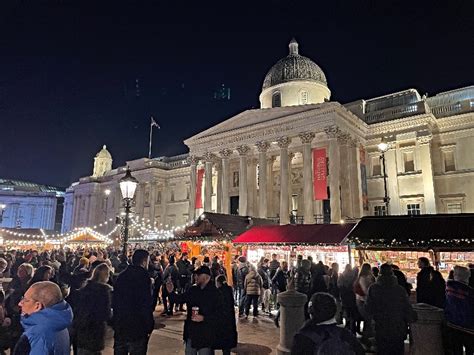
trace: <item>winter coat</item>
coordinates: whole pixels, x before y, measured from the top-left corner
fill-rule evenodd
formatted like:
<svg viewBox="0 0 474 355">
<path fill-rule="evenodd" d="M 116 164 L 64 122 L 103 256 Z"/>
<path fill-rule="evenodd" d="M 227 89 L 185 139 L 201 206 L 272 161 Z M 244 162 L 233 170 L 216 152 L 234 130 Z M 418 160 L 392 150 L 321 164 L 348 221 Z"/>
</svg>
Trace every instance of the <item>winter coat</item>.
<svg viewBox="0 0 474 355">
<path fill-rule="evenodd" d="M 396 341 L 405 340 L 408 329 L 408 324 L 416 319 L 416 314 L 410 305 L 408 297 L 404 288 L 398 285 L 397 279 L 394 275 L 388 276 L 382 275 L 378 277 L 377 282 L 373 284 L 369 287 L 366 303 L 366 310 L 368 314 L 372 316 L 375 321 L 376 338 Z"/>
<path fill-rule="evenodd" d="M 237 275 L 238 285 L 241 289 L 245 289 L 245 284 L 244 286 L 245 279 L 248 273 L 249 273 L 249 269 L 246 263 L 240 263 L 240 264 L 237 271 Z"/>
<path fill-rule="evenodd" d="M 258 273 L 261 277 L 263 282 L 263 288 L 265 289 L 269 289 L 270 287 L 271 279 L 270 281 L 269 271 L 268 267 L 264 267 L 262 266 L 258 268 Z"/>
<path fill-rule="evenodd" d="M 106 323 L 111 319 L 111 295 L 112 287 L 106 284 L 92 281 L 89 281 L 83 288 L 79 290 L 76 306 L 74 310 L 73 332 L 78 348 L 86 349 L 92 352 L 104 350 L 105 344 Z"/>
<path fill-rule="evenodd" d="M 288 271 L 285 271 L 280 268 L 279 268 L 272 279 L 272 283 L 277 287 L 278 292 L 282 292 L 286 291 L 289 274 Z"/>
<path fill-rule="evenodd" d="M 453 280 L 448 280 L 446 287 L 446 298 L 445 315 L 447 322 L 448 322 L 455 326 L 465 328 L 474 333 L 474 289 L 463 283 Z"/>
<path fill-rule="evenodd" d="M 310 289 L 310 294 L 313 294 L 317 292 L 327 292 L 328 290 L 326 282 L 323 274 L 316 272 L 316 273 L 312 275 Z"/>
<path fill-rule="evenodd" d="M 176 264 L 176 265 L 178 269 L 180 280 L 180 284 L 184 285 L 183 286 L 191 281 L 192 271 L 191 273 L 192 266 L 189 260 L 180 259 Z"/>
<path fill-rule="evenodd" d="M 263 281 L 261 277 L 255 270 L 251 270 L 247 275 L 245 279 L 245 283 L 244 285 L 245 291 L 247 295 L 260 295 L 261 291 L 261 289 L 263 286 Z"/>
<path fill-rule="evenodd" d="M 179 286 L 179 279 L 180 277 L 178 269 L 174 264 L 169 264 L 164 271 L 163 278 L 163 279 L 166 283 L 168 279 L 171 279 L 172 282 L 175 288 Z"/>
<path fill-rule="evenodd" d="M 402 271 L 398 270 L 393 270 L 394 275 L 397 279 L 398 284 L 404 288 L 410 297 L 412 286 L 411 284 L 407 282 L 407 279 L 405 275 Z"/>
<path fill-rule="evenodd" d="M 139 266 L 129 265 L 118 277 L 115 283 L 112 300 L 114 337 L 121 340 L 132 341 L 142 339 L 151 333 L 154 327 L 153 308 L 153 304 L 151 288 L 151 280 L 146 270 Z"/>
<path fill-rule="evenodd" d="M 293 355 L 309 355 L 313 354 L 324 355 L 331 355 L 335 354 L 342 355 L 347 355 L 352 354 L 361 355 L 365 354 L 365 350 L 354 335 L 353 335 L 346 329 L 338 327 L 336 323 L 332 324 L 320 325 L 316 324 L 312 321 L 308 320 L 294 337 L 291 353 Z"/>
<path fill-rule="evenodd" d="M 13 351 L 12 355 L 22 355 L 26 354 L 33 355 L 44 355 L 48 354 L 61 355 L 70 355 L 70 342 L 68 328 L 73 320 L 73 313 L 71 308 L 67 302 L 62 301 L 54 305 L 32 314 L 28 316 L 22 316 L 21 321 L 24 331 Z"/>
<path fill-rule="evenodd" d="M 349 271 L 345 271 L 339 276 L 338 280 L 338 284 L 341 300 L 342 306 L 346 308 L 352 308 L 356 307 L 356 298 L 355 294 L 353 290 L 353 285 L 355 281 L 356 277 L 356 272 L 353 270 Z"/>
<path fill-rule="evenodd" d="M 220 288 L 218 290 L 222 308 L 222 312 L 218 319 L 216 334 L 216 340 L 213 346 L 214 349 L 231 349 L 237 346 L 237 333 L 234 303 L 233 292 L 231 287 L 225 284 Z"/>
<path fill-rule="evenodd" d="M 445 296 L 446 285 L 444 280 L 440 272 L 435 270 L 431 266 L 422 268 L 420 272 L 417 275 L 417 286 L 416 290 L 417 298 L 417 303 L 424 303 L 432 305 L 440 308 L 444 308 L 445 300 L 446 294 Z"/>
<path fill-rule="evenodd" d="M 305 270 L 302 267 L 298 268 L 298 269 L 296 273 L 295 280 L 295 290 L 299 292 L 308 295 L 310 291 L 311 277 L 310 272 Z"/>
<path fill-rule="evenodd" d="M 176 304 L 186 303 L 187 307 L 187 315 L 184 326 L 183 341 L 190 339 L 192 348 L 197 349 L 212 347 L 216 341 L 216 336 L 219 320 L 222 316 L 222 312 L 221 298 L 218 291 L 213 283 L 209 282 L 202 290 L 199 285 L 194 285 L 188 289 L 184 294 L 177 294 L 173 292 L 170 295 L 171 300 Z M 204 322 L 192 322 L 192 307 L 199 307 L 199 314 L 204 317 Z"/>
<path fill-rule="evenodd" d="M 368 275 L 359 276 L 358 280 L 356 281 L 360 286 L 360 288 L 364 294 L 365 295 L 357 294 L 356 292 L 356 299 L 360 301 L 364 301 L 365 303 L 367 296 L 369 287 L 375 282 L 375 279 L 373 275 L 370 274 Z"/>
<path fill-rule="evenodd" d="M 277 260 L 271 260 L 269 264 L 269 266 L 270 278 L 273 279 L 277 271 L 280 267 L 280 262 Z"/>
</svg>

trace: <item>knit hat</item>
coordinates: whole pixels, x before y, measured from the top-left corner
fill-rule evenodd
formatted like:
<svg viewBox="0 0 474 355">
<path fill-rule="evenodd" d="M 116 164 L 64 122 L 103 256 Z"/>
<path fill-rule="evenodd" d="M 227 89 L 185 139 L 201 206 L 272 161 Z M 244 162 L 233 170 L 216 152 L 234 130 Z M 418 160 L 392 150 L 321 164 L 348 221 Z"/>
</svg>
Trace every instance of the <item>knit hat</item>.
<svg viewBox="0 0 474 355">
<path fill-rule="evenodd" d="M 331 294 L 327 293 L 318 292 L 313 295 L 308 305 L 308 310 L 310 314 L 311 318 L 313 322 L 318 323 L 324 322 L 331 319 L 336 315 L 337 309 L 336 300 Z"/>
</svg>

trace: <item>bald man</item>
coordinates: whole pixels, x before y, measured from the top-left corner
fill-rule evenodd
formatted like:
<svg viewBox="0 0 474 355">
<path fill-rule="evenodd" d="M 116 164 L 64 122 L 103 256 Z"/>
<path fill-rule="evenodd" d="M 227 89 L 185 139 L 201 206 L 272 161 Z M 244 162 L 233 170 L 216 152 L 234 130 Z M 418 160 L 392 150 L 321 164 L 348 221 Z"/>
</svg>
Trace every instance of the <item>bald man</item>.
<svg viewBox="0 0 474 355">
<path fill-rule="evenodd" d="M 25 354 L 34 355 L 70 355 L 70 342 L 67 328 L 71 324 L 73 316 L 72 309 L 63 299 L 60 288 L 55 283 L 48 281 L 34 283 L 26 292 L 19 304 L 21 311 L 21 323 L 25 331 L 20 338 L 13 352 L 13 355 L 21 355 Z"/>
</svg>

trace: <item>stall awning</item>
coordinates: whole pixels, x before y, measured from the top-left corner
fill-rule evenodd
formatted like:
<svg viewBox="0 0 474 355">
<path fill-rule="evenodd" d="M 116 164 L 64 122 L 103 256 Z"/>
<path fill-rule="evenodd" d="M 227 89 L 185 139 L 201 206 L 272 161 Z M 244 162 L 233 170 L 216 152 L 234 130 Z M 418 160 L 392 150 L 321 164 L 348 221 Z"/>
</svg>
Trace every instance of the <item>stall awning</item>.
<svg viewBox="0 0 474 355">
<path fill-rule="evenodd" d="M 348 236 L 348 242 L 355 244 L 356 247 L 363 248 L 405 248 L 428 249 L 432 248 L 443 249 L 469 249 L 474 250 L 474 214 L 439 214 L 435 215 L 401 216 L 367 217 L 362 218 Z"/>
<path fill-rule="evenodd" d="M 340 244 L 353 227 L 353 224 L 312 224 L 310 225 L 292 225 L 270 226 L 258 226 L 252 228 L 233 240 L 233 243 L 240 244 L 289 244 L 334 245 Z"/>
</svg>

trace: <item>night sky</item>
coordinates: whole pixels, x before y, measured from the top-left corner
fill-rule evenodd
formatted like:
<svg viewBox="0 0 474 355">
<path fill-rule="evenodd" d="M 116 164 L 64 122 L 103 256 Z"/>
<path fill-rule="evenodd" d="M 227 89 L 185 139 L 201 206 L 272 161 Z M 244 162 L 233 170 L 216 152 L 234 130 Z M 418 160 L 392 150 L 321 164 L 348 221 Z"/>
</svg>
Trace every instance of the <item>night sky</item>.
<svg viewBox="0 0 474 355">
<path fill-rule="evenodd" d="M 92 174 L 93 155 L 106 143 L 114 159 L 114 167 L 123 165 L 125 161 L 148 156 L 149 118 L 152 114 L 163 129 L 155 130 L 154 156 L 179 154 L 187 151 L 183 140 L 245 109 L 259 107 L 258 97 L 265 74 L 274 63 L 288 53 L 288 43 L 294 35 L 300 45 L 300 53 L 314 60 L 325 71 L 332 94 L 331 99 L 344 103 L 363 98 L 370 98 L 409 88 L 430 94 L 474 84 L 474 1 L 469 1 L 310 1 L 113 1 L 17 1 L 3 0 L 0 6 L 0 177 L 11 178 L 66 187 L 80 177 Z M 223 84 L 231 90 L 231 100 L 216 100 L 213 93 Z"/>
</svg>

